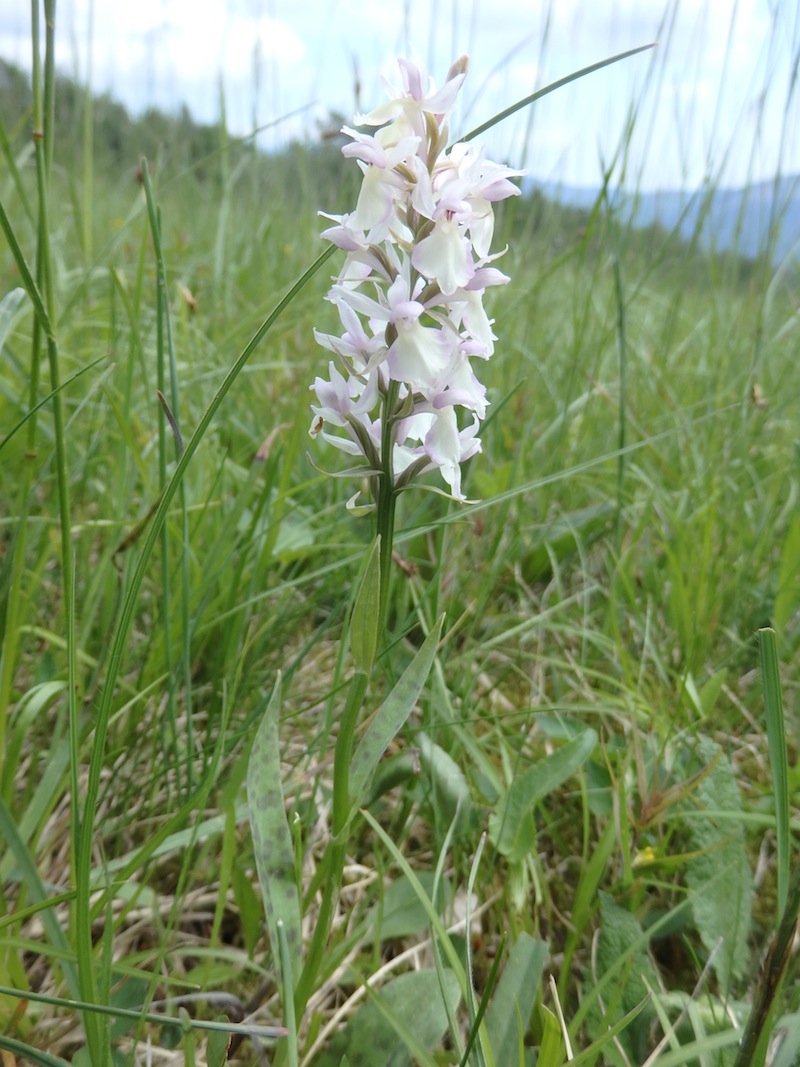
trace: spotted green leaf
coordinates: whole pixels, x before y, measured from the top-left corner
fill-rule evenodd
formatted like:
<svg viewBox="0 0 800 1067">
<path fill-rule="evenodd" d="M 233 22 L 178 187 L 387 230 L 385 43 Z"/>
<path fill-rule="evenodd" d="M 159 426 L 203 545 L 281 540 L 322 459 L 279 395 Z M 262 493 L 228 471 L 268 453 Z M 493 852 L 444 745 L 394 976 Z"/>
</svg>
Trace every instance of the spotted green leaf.
<svg viewBox="0 0 800 1067">
<path fill-rule="evenodd" d="M 294 849 L 282 791 L 278 723 L 281 700 L 281 681 L 279 675 L 265 713 L 254 740 L 247 771 L 247 789 L 248 807 L 257 868 L 275 965 L 279 968 L 278 949 L 278 922 L 283 921 L 294 976 L 300 975 L 302 959 L 301 916 L 299 895 L 295 875 Z"/>
</svg>

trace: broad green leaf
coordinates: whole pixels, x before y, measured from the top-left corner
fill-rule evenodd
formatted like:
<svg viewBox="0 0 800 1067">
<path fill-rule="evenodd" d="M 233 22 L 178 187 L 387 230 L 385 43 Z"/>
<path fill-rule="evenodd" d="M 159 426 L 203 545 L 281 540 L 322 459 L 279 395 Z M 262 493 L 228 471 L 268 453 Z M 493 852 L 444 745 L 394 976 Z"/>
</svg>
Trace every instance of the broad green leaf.
<svg viewBox="0 0 800 1067">
<path fill-rule="evenodd" d="M 272 551 L 274 557 L 284 563 L 288 563 L 297 558 L 303 558 L 314 544 L 314 530 L 313 513 L 311 509 L 303 506 L 287 498 L 291 505 L 282 519 L 280 524 Z"/>
<path fill-rule="evenodd" d="M 207 1067 L 223 1067 L 227 1062 L 227 1056 L 230 1043 L 231 1035 L 222 1031 L 213 1031 L 209 1033 L 206 1051 L 206 1061 Z M 223 1022 L 228 1021 L 222 1016 L 217 1018 Z"/>
<path fill-rule="evenodd" d="M 718 820 L 711 813 L 707 818 L 693 818 L 687 821 L 692 850 L 701 853 L 687 863 L 687 884 L 690 890 L 690 902 L 695 924 L 706 949 L 714 952 L 713 965 L 723 990 L 728 994 L 732 979 L 744 975 L 749 959 L 748 939 L 750 931 L 753 883 L 745 847 L 743 828 L 733 819 Z M 742 811 L 740 795 L 729 759 L 719 746 L 709 738 L 700 737 L 696 754 L 701 765 L 712 768 L 698 785 L 691 798 L 696 809 L 740 815 Z"/>
<path fill-rule="evenodd" d="M 732 1027 L 719 1033 L 709 1035 L 702 1039 L 688 1042 L 661 1055 L 658 1059 L 658 1067 L 687 1067 L 691 1065 L 708 1063 L 714 1066 L 725 1067 L 730 1064 L 741 1039 L 741 1031 Z M 731 1055 L 723 1059 L 718 1053 L 724 1054 L 725 1050 L 731 1050 Z M 757 1067 L 751 1060 L 747 1067 Z"/>
<path fill-rule="evenodd" d="M 279 675 L 267 708 L 254 740 L 247 771 L 247 787 L 248 807 L 257 868 L 275 966 L 279 967 L 278 938 L 278 920 L 283 922 L 295 977 L 301 973 L 302 965 L 301 909 L 295 874 L 295 862 L 292 836 L 286 815 L 280 775 L 281 771 L 278 724 L 281 701 L 281 680 Z"/>
<path fill-rule="evenodd" d="M 394 755 L 380 762 L 372 778 L 371 785 L 366 803 L 368 807 L 373 804 L 386 793 L 392 789 L 418 777 L 419 771 L 419 761 L 415 752 L 405 749 Z"/>
<path fill-rule="evenodd" d="M 412 1054 L 398 1033 L 398 1027 L 407 1031 L 421 1048 L 429 1053 L 441 1040 L 447 1027 L 447 1013 L 437 973 L 433 968 L 406 973 L 396 978 L 374 994 L 386 1011 L 381 1011 L 377 1003 L 370 1002 L 361 1007 L 315 1063 L 314 1067 L 339 1067 L 345 1055 L 350 1067 L 377 1067 L 388 1063 L 393 1067 L 412 1067 Z M 451 971 L 445 971 L 445 995 L 451 1012 L 456 1011 L 460 998 L 459 981 Z"/>
<path fill-rule="evenodd" d="M 702 687 L 699 694 L 703 714 L 707 716 L 711 714 L 715 707 L 720 694 L 727 680 L 728 672 L 725 668 L 718 671 L 709 678 Z"/>
<path fill-rule="evenodd" d="M 595 1065 L 599 1062 L 605 1064 L 605 1060 L 598 1060 L 599 1053 L 606 1049 L 606 1055 L 612 1063 L 622 1062 L 613 1044 L 618 1035 L 627 1029 L 650 1003 L 650 997 L 642 1001 L 633 1009 L 612 1025 L 604 1029 L 598 1039 L 574 1055 L 565 1067 L 578 1067 L 582 1064 Z M 622 1067 L 631 1067 L 627 1063 Z M 659 1058 L 659 1067 L 662 1062 Z"/>
<path fill-rule="evenodd" d="M 699 716 L 706 718 L 713 710 L 717 700 L 727 679 L 727 670 L 717 671 L 699 690 L 694 678 L 691 673 L 687 674 L 684 681 L 685 690 Z"/>
<path fill-rule="evenodd" d="M 385 888 L 381 900 L 370 908 L 365 918 L 367 929 L 365 937 L 372 941 L 377 936 L 383 941 L 408 937 L 419 933 L 429 926 L 428 914 L 419 899 L 418 893 L 406 877 L 402 876 Z M 433 871 L 418 871 L 417 876 L 428 898 L 433 899 L 435 875 Z M 452 889 L 447 881 L 441 883 L 439 908 L 442 912 L 449 903 L 452 896 Z"/>
<path fill-rule="evenodd" d="M 513 946 L 496 991 L 486 1013 L 485 1022 L 492 1054 L 497 1065 L 517 1063 L 520 1041 L 520 1027 L 526 1029 L 535 1003 L 548 950 L 547 943 L 536 940 L 523 931 Z"/>
<path fill-rule="evenodd" d="M 683 1042 L 702 1038 L 708 1034 L 727 1031 L 733 1026 L 740 1026 L 746 1021 L 750 1009 L 748 1004 L 727 998 L 723 1001 L 706 990 L 700 999 L 684 991 L 661 992 L 653 989 L 651 1002 L 658 1015 L 663 1030 L 673 1028 L 678 1039 Z"/>
<path fill-rule="evenodd" d="M 257 944 L 262 934 L 262 923 L 263 919 L 262 904 L 250 878 L 243 868 L 235 863 L 232 873 L 231 881 L 235 905 L 238 911 L 242 934 L 247 955 L 252 958 Z"/>
<path fill-rule="evenodd" d="M 353 608 L 350 625 L 350 645 L 356 670 L 370 675 L 376 654 L 380 613 L 380 536 L 374 542 L 368 557 Z"/>
<path fill-rule="evenodd" d="M 146 1003 L 150 994 L 151 984 L 147 979 L 126 977 L 120 980 L 120 976 L 115 973 L 114 978 L 115 983 L 111 991 L 110 1002 L 111 1006 L 132 1010 L 139 1009 L 141 1005 Z M 111 1022 L 110 1033 L 113 1041 L 129 1033 L 139 1023 L 133 1021 L 127 1016 L 119 1016 Z"/>
<path fill-rule="evenodd" d="M 563 516 L 549 523 L 522 560 L 523 574 L 527 582 L 534 582 L 552 575 L 553 559 L 559 564 L 576 553 L 581 546 L 588 547 L 608 531 L 615 508 L 612 504 L 606 503 L 582 509 Z"/>
<path fill-rule="evenodd" d="M 795 1067 L 800 1061 L 800 1013 L 796 1013 L 779 1019 L 776 1028 L 784 1033 L 783 1040 L 779 1046 L 771 1067 Z"/>
<path fill-rule="evenodd" d="M 490 838 L 498 851 L 515 861 L 521 861 L 533 845 L 532 809 L 535 803 L 556 789 L 574 773 L 587 760 L 597 743 L 597 733 L 592 729 L 588 729 L 550 755 L 543 758 L 512 782 L 499 799 L 490 818 L 489 827 Z"/>
<path fill-rule="evenodd" d="M 620 905 L 607 893 L 600 892 L 600 924 L 594 973 L 599 980 L 610 970 L 615 970 L 615 979 L 603 990 L 603 1002 L 606 1013 L 596 1034 L 599 1040 L 607 1027 L 629 1012 L 634 1012 L 649 996 L 650 989 L 659 988 L 658 974 L 645 946 L 646 938 L 636 917 Z M 643 1062 L 646 1055 L 647 1032 L 653 1009 L 648 1009 L 620 1035 L 620 1041 L 633 1062 Z M 595 1027 L 599 1023 L 598 1012 L 595 1016 Z"/>
<path fill-rule="evenodd" d="M 609 819 L 592 851 L 589 861 L 582 866 L 573 898 L 570 927 L 566 937 L 560 981 L 564 982 L 564 976 L 570 974 L 573 955 L 584 938 L 585 930 L 597 906 L 598 899 L 597 892 L 603 878 L 608 863 L 618 842 L 618 832 L 619 824 L 617 820 Z"/>
<path fill-rule="evenodd" d="M 564 1042 L 558 1020 L 552 1011 L 540 1003 L 537 1014 L 540 1032 L 539 1053 L 537 1061 L 537 1067 L 561 1067 L 565 1063 L 566 1057 Z"/>
<path fill-rule="evenodd" d="M 443 616 L 433 628 L 419 650 L 369 724 L 353 757 L 350 775 L 350 790 L 352 802 L 356 809 L 366 801 L 372 776 L 385 750 L 405 722 L 418 699 L 432 666 L 438 644 Z"/>
<path fill-rule="evenodd" d="M 425 733 L 420 731 L 417 735 L 417 746 L 419 750 L 420 764 L 429 777 L 434 800 L 444 816 L 445 822 L 449 825 L 456 819 L 455 831 L 457 834 L 467 828 L 472 807 L 469 785 L 463 772 L 448 753 L 430 739 Z"/>
<path fill-rule="evenodd" d="M 632 1010 L 649 992 L 645 980 L 651 988 L 658 988 L 659 984 L 655 968 L 645 948 L 646 938 L 638 919 L 627 909 L 619 905 L 610 894 L 600 891 L 600 929 L 597 947 L 596 970 L 599 978 L 610 969 L 622 963 L 621 972 L 625 977 L 622 1001 L 625 1011 Z"/>
</svg>

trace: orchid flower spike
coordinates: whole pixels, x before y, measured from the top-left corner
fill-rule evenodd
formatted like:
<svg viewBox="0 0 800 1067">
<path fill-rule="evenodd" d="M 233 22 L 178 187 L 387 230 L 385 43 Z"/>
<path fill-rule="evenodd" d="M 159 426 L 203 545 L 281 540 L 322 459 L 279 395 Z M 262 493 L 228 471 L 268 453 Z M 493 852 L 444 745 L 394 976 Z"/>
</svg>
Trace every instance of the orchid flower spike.
<svg viewBox="0 0 800 1067">
<path fill-rule="evenodd" d="M 496 338 L 482 302 L 485 289 L 509 279 L 492 265 L 493 203 L 520 192 L 510 179 L 522 173 L 485 159 L 482 150 L 461 142 L 448 149 L 447 119 L 466 76 L 467 56 L 455 61 L 439 89 L 417 64 L 400 58 L 401 85 L 388 87 L 388 101 L 355 120 L 356 126 L 377 127 L 374 134 L 343 126 L 349 141 L 342 154 L 357 161 L 364 177 L 357 203 L 352 213 L 326 217 L 336 224 L 322 234 L 347 253 L 343 268 L 327 296 L 339 312 L 343 332 L 339 336 L 314 332 L 318 342 L 336 357 L 329 362 L 329 380 L 317 377 L 311 387 L 316 396 L 310 435 L 321 436 L 349 456 L 361 456 L 366 464 L 347 473 L 388 478 L 398 493 L 424 472 L 437 469 L 454 499 L 465 501 L 461 486 L 461 464 L 482 449 L 478 431 L 486 410 L 486 390 L 475 375 L 471 360 L 491 358 Z"/>
</svg>

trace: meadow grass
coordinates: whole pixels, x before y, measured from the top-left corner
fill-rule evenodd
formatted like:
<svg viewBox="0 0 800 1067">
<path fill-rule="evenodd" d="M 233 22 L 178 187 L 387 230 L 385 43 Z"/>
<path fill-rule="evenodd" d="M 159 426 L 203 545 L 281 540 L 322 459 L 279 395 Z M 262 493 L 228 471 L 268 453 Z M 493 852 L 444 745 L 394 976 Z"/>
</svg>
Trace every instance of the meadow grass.
<svg viewBox="0 0 800 1067">
<path fill-rule="evenodd" d="M 352 666 L 343 641 L 373 531 L 343 507 L 353 489 L 308 462 L 309 384 L 324 365 L 311 330 L 335 325 L 324 295 L 337 260 L 320 263 L 317 209 L 346 211 L 356 185 L 332 144 L 263 157 L 225 135 L 190 167 L 165 143 L 148 167 L 96 165 L 86 141 L 71 150 L 48 115 L 53 69 L 46 64 L 34 96 L 34 127 L 48 131 L 34 152 L 7 127 L 10 165 L 0 181 L 5 228 L 26 259 L 43 306 L 35 315 L 8 243 L 0 253 L 0 442 L 2 647 L 0 819 L 6 847 L 0 858 L 0 1048 L 44 1064 L 222 1063 L 227 1039 L 201 1026 L 222 1017 L 242 1062 L 336 1065 L 399 1063 L 487 1065 L 764 1063 L 770 1033 L 772 1063 L 790 1065 L 800 1045 L 796 975 L 784 982 L 797 889 L 789 879 L 797 821 L 796 724 L 780 710 L 797 699 L 799 560 L 796 277 L 763 261 L 711 258 L 670 234 L 630 230 L 602 197 L 590 215 L 532 198 L 505 205 L 497 224 L 512 282 L 491 303 L 500 343 L 484 374 L 492 402 L 481 454 L 467 466 L 465 507 L 424 492 L 400 497 L 387 633 L 366 697 L 372 712 L 431 648 L 431 674 L 371 783 L 363 814 L 350 824 L 329 939 L 316 938 L 335 800 L 333 756 Z M 300 900 L 303 950 L 321 949 L 296 998 L 284 978 L 294 947 L 268 938 L 245 787 L 257 730 L 285 821 Z M 335 470 L 336 456 L 315 449 L 313 462 Z"/>
</svg>

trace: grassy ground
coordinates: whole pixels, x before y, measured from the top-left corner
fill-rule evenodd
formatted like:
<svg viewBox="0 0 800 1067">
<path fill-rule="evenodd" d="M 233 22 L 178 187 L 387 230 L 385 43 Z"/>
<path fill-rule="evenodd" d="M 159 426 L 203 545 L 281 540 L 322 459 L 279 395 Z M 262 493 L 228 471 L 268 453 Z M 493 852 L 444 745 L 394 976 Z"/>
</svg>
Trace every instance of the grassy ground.
<svg viewBox="0 0 800 1067">
<path fill-rule="evenodd" d="M 795 275 L 731 258 L 712 260 L 665 234 L 631 232 L 601 206 L 591 217 L 526 200 L 508 205 L 497 224 L 512 281 L 491 304 L 500 342 L 485 375 L 493 407 L 465 485 L 477 504 L 459 507 L 429 493 L 405 494 L 400 505 L 388 642 L 371 680 L 367 711 L 379 706 L 443 611 L 447 618 L 428 682 L 378 772 L 363 816 L 353 821 L 333 929 L 293 1041 L 233 1038 L 242 1063 L 368 1064 L 419 1063 L 567 1063 L 656 1064 L 732 1063 L 786 893 L 786 807 L 797 824 L 796 721 L 789 715 L 787 778 L 767 730 L 757 629 L 775 627 L 785 707 L 795 708 L 798 682 L 798 328 Z M 321 266 L 243 363 L 200 437 L 193 437 L 250 338 L 322 248 L 316 209 L 346 210 L 355 187 L 333 146 L 262 160 L 220 138 L 221 148 L 188 169 L 164 148 L 151 174 L 152 214 L 134 158 L 117 167 L 54 155 L 44 249 L 33 158 L 25 148 L 0 180 L 3 208 L 45 295 L 57 345 L 61 422 L 52 402 L 47 346 L 7 244 L 0 249 L 0 424 L 9 437 L 0 443 L 2 818 L 6 847 L 0 857 L 0 984 L 35 996 L 0 995 L 4 1049 L 18 1041 L 73 1063 L 220 1063 L 223 1052 L 192 1021 L 219 1017 L 274 1026 L 288 1019 L 264 922 L 245 788 L 250 750 L 280 670 L 283 696 L 273 770 L 280 770 L 308 950 L 318 918 L 321 861 L 330 832 L 332 754 L 350 667 L 339 643 L 372 529 L 344 509 L 351 485 L 320 474 L 308 460 L 309 384 L 327 363 L 311 332 L 335 325 L 324 295 L 337 260 Z M 795 962 L 768 1024 L 782 1016 L 789 1037 L 771 1062 L 790 1065 L 800 1043 Z M 192 455 L 170 504 L 155 512 L 181 450 L 156 390 L 160 390 Z M 110 1019 L 64 1003 L 64 998 L 115 1007 Z M 335 470 L 338 458 L 313 446 L 315 463 Z M 66 503 L 70 536 L 59 542 Z"/>
</svg>

